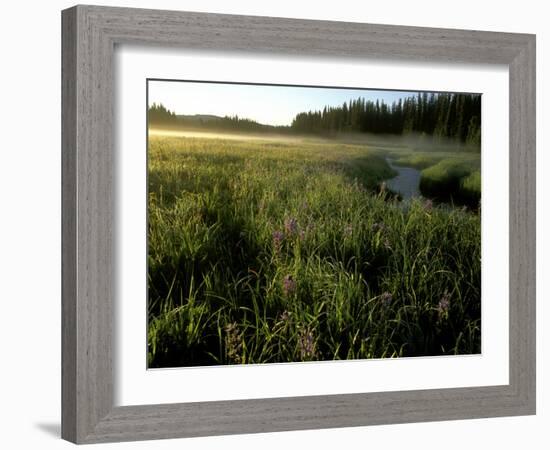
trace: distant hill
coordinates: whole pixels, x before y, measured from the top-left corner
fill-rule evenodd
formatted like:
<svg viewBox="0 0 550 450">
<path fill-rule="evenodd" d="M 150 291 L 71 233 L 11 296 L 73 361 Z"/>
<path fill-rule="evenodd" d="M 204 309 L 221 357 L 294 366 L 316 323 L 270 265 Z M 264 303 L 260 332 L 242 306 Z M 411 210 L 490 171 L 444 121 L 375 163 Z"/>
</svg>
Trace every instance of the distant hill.
<svg viewBox="0 0 550 450">
<path fill-rule="evenodd" d="M 274 126 L 262 124 L 252 120 L 235 116 L 228 116 L 222 117 L 214 115 L 206 115 L 202 114 L 190 115 L 186 115 L 176 114 L 166 108 L 161 104 L 154 104 L 149 108 L 148 115 L 149 126 L 156 127 L 174 129 L 187 129 L 198 130 L 221 131 L 227 132 L 230 131 L 241 131 L 259 133 L 284 133 L 290 131 L 290 127 L 284 126 Z"/>
<path fill-rule="evenodd" d="M 194 114 L 196 115 L 183 115 L 180 114 L 176 115 L 177 120 L 181 120 L 191 122 L 195 121 L 200 122 L 204 122 L 202 123 L 213 121 L 218 121 L 223 120 L 223 117 L 214 115 Z"/>
</svg>

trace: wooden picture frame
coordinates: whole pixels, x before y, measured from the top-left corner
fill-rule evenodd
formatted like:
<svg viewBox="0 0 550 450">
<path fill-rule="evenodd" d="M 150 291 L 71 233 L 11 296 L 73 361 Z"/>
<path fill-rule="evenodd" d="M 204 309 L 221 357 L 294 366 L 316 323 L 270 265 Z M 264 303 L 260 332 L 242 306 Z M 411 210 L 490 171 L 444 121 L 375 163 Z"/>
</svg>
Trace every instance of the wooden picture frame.
<svg viewBox="0 0 550 450">
<path fill-rule="evenodd" d="M 76 6 L 62 12 L 62 328 L 62 438 L 77 443 L 88 443 L 264 432 L 535 414 L 535 35 L 380 25 L 88 6 Z M 509 355 L 509 384 L 496 386 L 225 401 L 114 407 L 112 362 L 114 281 L 113 244 L 113 189 L 114 121 L 113 55 L 116 44 L 144 44 L 200 50 L 216 50 L 327 57 L 378 58 L 419 61 L 506 64 L 509 69 L 510 204 Z"/>
</svg>

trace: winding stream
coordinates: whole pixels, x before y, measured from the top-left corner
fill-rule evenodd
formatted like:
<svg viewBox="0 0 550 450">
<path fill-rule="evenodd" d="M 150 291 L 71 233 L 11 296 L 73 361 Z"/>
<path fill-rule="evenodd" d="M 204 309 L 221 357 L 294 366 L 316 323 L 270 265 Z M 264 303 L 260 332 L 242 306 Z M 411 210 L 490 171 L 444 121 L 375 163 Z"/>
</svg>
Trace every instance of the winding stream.
<svg viewBox="0 0 550 450">
<path fill-rule="evenodd" d="M 393 178 L 386 180 L 387 187 L 392 191 L 400 193 L 404 200 L 421 196 L 419 186 L 421 175 L 421 171 L 415 168 L 402 166 L 394 165 L 392 159 L 386 157 L 387 164 L 399 174 Z"/>
</svg>

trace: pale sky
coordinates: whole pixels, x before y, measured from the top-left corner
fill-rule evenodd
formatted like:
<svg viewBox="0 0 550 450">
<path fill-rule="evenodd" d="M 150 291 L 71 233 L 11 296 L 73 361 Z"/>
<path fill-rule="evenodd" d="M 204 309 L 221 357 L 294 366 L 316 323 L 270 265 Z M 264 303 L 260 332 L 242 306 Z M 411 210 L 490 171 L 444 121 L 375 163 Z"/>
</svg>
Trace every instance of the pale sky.
<svg viewBox="0 0 550 450">
<path fill-rule="evenodd" d="M 203 115 L 230 116 L 236 115 L 269 125 L 290 125 L 296 114 L 312 110 L 321 110 L 326 106 L 341 106 L 344 102 L 361 97 L 370 100 L 380 99 L 389 104 L 400 98 L 409 97 L 418 93 L 407 91 L 383 91 L 360 89 L 345 89 L 275 86 L 246 85 L 176 81 L 165 81 L 149 80 L 148 84 L 149 104 L 160 103 L 177 114 L 190 115 L 199 114 Z"/>
</svg>

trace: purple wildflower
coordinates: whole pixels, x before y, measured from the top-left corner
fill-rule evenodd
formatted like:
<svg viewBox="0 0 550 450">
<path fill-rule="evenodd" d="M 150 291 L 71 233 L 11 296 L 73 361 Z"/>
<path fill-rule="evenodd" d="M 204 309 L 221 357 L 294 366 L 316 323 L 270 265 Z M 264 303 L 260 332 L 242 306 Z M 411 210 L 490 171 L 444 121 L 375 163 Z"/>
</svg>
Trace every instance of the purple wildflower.
<svg viewBox="0 0 550 450">
<path fill-rule="evenodd" d="M 296 219 L 294 218 L 286 218 L 284 224 L 284 228 L 287 235 L 291 236 L 297 233 L 298 229 L 298 223 Z"/>
<path fill-rule="evenodd" d="M 298 341 L 298 351 L 299 349 L 301 359 L 304 360 L 312 359 L 316 355 L 314 337 L 312 330 L 306 329 L 300 331 Z"/>
<path fill-rule="evenodd" d="M 273 240 L 273 245 L 275 252 L 275 253 L 279 253 L 284 239 L 284 233 L 278 230 L 273 232 L 272 236 Z"/>
<path fill-rule="evenodd" d="M 388 308 L 390 306 L 393 299 L 393 297 L 391 293 L 386 291 L 380 295 L 380 301 L 382 305 L 384 308 Z"/>
<path fill-rule="evenodd" d="M 296 292 L 296 283 L 292 276 L 290 275 L 286 275 L 283 280 L 283 292 L 285 296 L 289 296 Z"/>
</svg>

